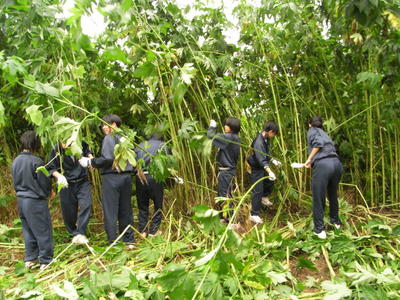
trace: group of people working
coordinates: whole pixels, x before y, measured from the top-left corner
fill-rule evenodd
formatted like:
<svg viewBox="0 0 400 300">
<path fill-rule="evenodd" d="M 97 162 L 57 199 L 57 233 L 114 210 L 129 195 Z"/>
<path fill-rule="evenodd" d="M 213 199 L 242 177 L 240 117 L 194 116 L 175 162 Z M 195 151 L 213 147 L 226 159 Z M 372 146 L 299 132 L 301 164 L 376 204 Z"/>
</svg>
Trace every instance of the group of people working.
<svg viewBox="0 0 400 300">
<path fill-rule="evenodd" d="M 338 214 L 338 188 L 343 169 L 333 142 L 323 129 L 323 122 L 321 117 L 315 116 L 309 120 L 309 129 L 307 133 L 308 151 L 309 155 L 305 164 L 295 164 L 299 167 L 312 168 L 312 188 L 314 232 L 319 238 L 323 239 L 327 238 L 323 218 L 325 206 L 325 199 L 327 195 L 329 201 L 330 221 L 335 228 L 339 229 L 341 224 Z M 252 195 L 252 205 L 249 220 L 257 224 L 263 223 L 260 213 L 262 205 L 269 206 L 273 205 L 269 198 L 273 190 L 276 175 L 271 169 L 271 165 L 279 167 L 282 163 L 270 156 L 270 142 L 279 132 L 279 127 L 273 120 L 266 122 L 261 132 L 256 136 L 251 145 L 251 151 L 246 160 L 250 167 L 250 181 L 253 186 Z M 238 135 L 240 130 L 240 120 L 231 117 L 226 119 L 224 126 L 224 133 L 216 135 L 216 122 L 211 119 L 208 131 L 208 137 L 213 139 L 213 145 L 218 148 L 217 161 L 219 167 L 217 193 L 219 197 L 232 198 L 233 179 L 236 173 L 236 167 L 238 162 L 240 149 L 240 139 Z M 233 202 L 229 202 L 228 214 L 221 213 L 221 221 L 229 224 L 234 229 L 239 225 L 229 221 L 229 215 L 232 215 Z"/>
<path fill-rule="evenodd" d="M 51 181 L 50 177 L 54 177 L 61 188 L 60 193 L 61 210 L 66 228 L 72 236 L 72 242 L 76 244 L 88 244 L 87 228 L 91 212 L 92 201 L 91 196 L 91 187 L 88 176 L 88 168 L 99 169 L 102 183 L 101 192 L 105 231 L 110 245 L 116 241 L 119 234 L 123 234 L 122 239 L 130 249 L 134 244 L 133 217 L 131 200 L 134 169 L 128 162 L 123 171 L 114 162 L 114 148 L 120 143 L 122 138 L 117 132 L 122 122 L 119 116 L 112 114 L 104 116 L 102 130 L 104 134 L 100 156 L 94 158 L 86 142 L 82 143 L 82 157 L 78 159 L 65 153 L 68 146 L 61 142 L 52 149 L 47 165 L 40 157 L 34 155 L 40 150 L 40 140 L 34 131 L 27 131 L 21 137 L 21 152 L 14 160 L 12 166 L 13 182 L 17 197 L 19 213 L 22 225 L 25 248 L 25 264 L 29 269 L 38 266 L 44 270 L 53 259 L 52 225 L 47 200 L 51 192 Z M 310 154 L 304 166 L 309 168 L 313 166 L 313 201 L 314 231 L 321 238 L 326 238 L 323 220 L 326 192 L 330 203 L 330 212 L 331 222 L 339 229 L 337 190 L 342 171 L 342 167 L 337 155 L 332 141 L 322 129 L 322 118 L 315 117 L 310 120 L 310 128 L 307 136 Z M 149 140 L 141 143 L 135 148 L 136 160 L 143 160 L 142 169 L 136 175 L 136 193 L 139 212 L 139 221 L 138 230 L 142 236 L 155 236 L 160 233 L 159 229 L 162 218 L 163 194 L 163 183 L 157 182 L 148 172 L 152 157 L 161 152 L 170 153 L 159 134 L 153 134 Z M 261 132 L 256 137 L 251 146 L 252 151 L 246 160 L 251 168 L 250 180 L 254 185 L 252 197 L 251 221 L 257 224 L 263 223 L 260 213 L 262 205 L 271 206 L 272 202 L 269 199 L 276 177 L 270 167 L 271 164 L 279 166 L 280 162 L 269 156 L 270 140 L 278 134 L 280 127 L 273 121 L 268 121 Z M 218 149 L 217 159 L 218 167 L 218 179 L 217 194 L 224 199 L 232 197 L 232 187 L 240 152 L 240 120 L 230 117 L 225 121 L 223 134 L 216 134 L 217 125 L 215 121 L 211 120 L 207 135 Z M 232 214 L 233 202 L 229 202 L 230 209 L 226 210 L 221 207 L 221 221 L 228 223 Z M 149 203 L 152 199 L 154 203 L 154 213 L 149 220 Z M 37 169 L 44 166 L 48 170 L 49 176 Z M 177 177 L 176 182 L 182 183 L 182 179 Z"/>
<path fill-rule="evenodd" d="M 66 154 L 67 145 L 61 142 L 51 151 L 49 160 L 46 165 L 41 158 L 35 155 L 40 149 L 40 140 L 34 131 L 27 131 L 21 137 L 21 152 L 15 159 L 12 166 L 13 183 L 16 192 L 25 245 L 25 264 L 29 269 L 38 265 L 43 269 L 53 260 L 52 225 L 47 200 L 51 192 L 51 176 L 57 180 L 58 186 L 62 187 L 59 193 L 62 213 L 66 228 L 73 237 L 72 242 L 76 244 L 88 244 L 87 233 L 87 228 L 92 208 L 91 187 L 88 176 L 88 168 L 96 168 L 100 170 L 102 184 L 101 193 L 105 231 L 110 244 L 117 240 L 119 234 L 123 234 L 122 241 L 126 243 L 128 248 L 132 248 L 134 243 L 133 218 L 131 199 L 134 168 L 128 162 L 124 170 L 119 169 L 114 163 L 114 150 L 123 137 L 116 132 L 122 123 L 120 117 L 112 113 L 103 117 L 104 122 L 102 128 L 104 134 L 100 157 L 93 157 L 86 142 L 82 142 L 82 156 L 79 160 L 74 156 Z M 164 144 L 160 135 L 154 133 L 150 139 L 138 145 L 135 149 L 136 159 L 143 161 L 140 176 L 136 176 L 136 189 L 139 212 L 139 232 L 144 236 L 154 236 L 160 233 L 159 228 L 162 217 L 163 184 L 155 181 L 146 168 L 150 166 L 151 157 L 160 152 L 170 153 L 168 147 Z M 154 200 L 154 213 L 149 221 L 149 201 Z M 50 176 L 46 176 L 44 172 L 36 170 L 44 165 Z"/>
</svg>

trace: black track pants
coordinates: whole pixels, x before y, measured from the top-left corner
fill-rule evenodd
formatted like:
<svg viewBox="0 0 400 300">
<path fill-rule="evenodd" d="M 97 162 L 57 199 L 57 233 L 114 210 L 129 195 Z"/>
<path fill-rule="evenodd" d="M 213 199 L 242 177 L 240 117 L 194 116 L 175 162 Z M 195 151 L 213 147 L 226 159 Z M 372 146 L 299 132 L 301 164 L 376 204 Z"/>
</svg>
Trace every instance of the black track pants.
<svg viewBox="0 0 400 300">
<path fill-rule="evenodd" d="M 154 234 L 157 232 L 162 220 L 163 194 L 163 184 L 155 181 L 151 175 L 146 174 L 147 182 L 143 184 L 137 176 L 136 179 L 136 184 L 137 202 L 139 210 L 139 232 L 147 232 L 150 234 Z M 151 219 L 149 225 L 149 210 L 150 200 L 153 200 L 154 204 L 154 213 Z"/>
<path fill-rule="evenodd" d="M 37 258 L 40 264 L 47 264 L 51 262 L 53 258 L 53 251 L 52 228 L 51 219 L 48 206 L 48 201 L 43 199 L 22 198 L 18 198 L 18 205 L 20 218 L 22 223 L 22 227 L 25 246 L 25 261 L 35 261 Z"/>
<path fill-rule="evenodd" d="M 86 235 L 87 226 L 90 218 L 92 202 L 91 195 L 91 189 L 90 184 L 88 180 L 83 180 L 83 181 L 75 183 L 70 182 L 67 188 L 61 189 L 60 194 L 60 199 L 62 212 L 65 226 L 69 232 L 74 236 L 78 234 Z"/>
<path fill-rule="evenodd" d="M 122 233 L 127 226 L 133 226 L 133 218 L 131 201 L 132 189 L 132 175 L 129 173 L 111 173 L 111 174 L 102 174 L 102 202 L 104 218 L 104 224 L 109 243 L 114 242 L 118 236 L 117 232 Z M 129 228 L 123 236 L 122 240 L 127 243 L 133 243 L 134 241 L 133 229 Z"/>
<path fill-rule="evenodd" d="M 257 217 L 260 213 L 261 207 L 261 201 L 262 197 L 264 197 L 268 196 L 272 193 L 274 184 L 274 181 L 272 181 L 267 178 L 257 183 L 253 190 L 252 195 L 252 206 L 251 215 L 257 215 Z M 252 168 L 252 172 L 250 176 L 250 180 L 252 185 L 263 177 L 268 176 L 267 172 L 263 169 L 256 169 Z"/>
<path fill-rule="evenodd" d="M 330 221 L 334 224 L 341 224 L 338 214 L 338 187 L 342 175 L 343 169 L 342 165 L 338 158 L 334 157 L 329 157 L 318 160 L 313 163 L 312 178 L 313 213 L 314 226 L 314 230 L 317 234 L 324 230 L 324 223 L 323 219 L 326 199 L 328 196 L 329 204 Z"/>
</svg>

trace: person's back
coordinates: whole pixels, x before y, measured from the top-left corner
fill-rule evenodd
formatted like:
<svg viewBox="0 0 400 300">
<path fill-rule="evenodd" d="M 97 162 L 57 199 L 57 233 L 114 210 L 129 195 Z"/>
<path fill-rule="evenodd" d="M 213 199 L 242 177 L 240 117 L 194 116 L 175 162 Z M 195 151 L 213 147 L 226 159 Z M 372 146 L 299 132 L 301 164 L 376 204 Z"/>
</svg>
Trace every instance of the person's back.
<svg viewBox="0 0 400 300">
<path fill-rule="evenodd" d="M 264 125 L 262 132 L 258 134 L 251 145 L 252 149 L 251 154 L 248 156 L 247 161 L 251 167 L 250 181 L 252 185 L 254 185 L 252 193 L 252 207 L 250 216 L 250 220 L 255 223 L 262 223 L 263 219 L 259 216 L 261 211 L 261 205 L 270 206 L 274 204 L 268 200 L 270 195 L 271 195 L 276 177 L 274 173 L 270 168 L 270 163 L 279 166 L 280 162 L 270 157 L 269 148 L 270 147 L 269 143 L 271 139 L 275 137 L 279 130 L 278 124 L 271 120 Z M 265 179 L 261 178 L 265 177 Z"/>
<path fill-rule="evenodd" d="M 101 153 L 101 157 L 95 159 L 93 166 L 100 168 L 100 173 L 103 174 L 117 173 L 126 172 L 133 172 L 133 166 L 128 162 L 125 170 L 121 170 L 113 167 L 113 163 L 115 158 L 114 154 L 115 146 L 120 143 L 121 135 L 112 133 L 104 136 L 102 143 Z"/>
<path fill-rule="evenodd" d="M 51 181 L 45 174 L 37 170 L 38 167 L 44 166 L 43 160 L 32 153 L 39 151 L 40 146 L 40 142 L 38 137 L 34 131 L 26 131 L 21 137 L 21 152 L 14 160 L 12 166 L 12 174 L 14 187 L 17 195 L 19 215 L 21 220 L 25 246 L 25 266 L 29 268 L 33 267 L 38 261 L 42 270 L 53 260 L 53 248 L 51 220 L 47 200 L 51 191 Z"/>
<path fill-rule="evenodd" d="M 263 169 L 267 166 L 269 165 L 269 159 L 270 161 L 269 152 L 269 146 L 268 139 L 264 137 L 262 133 L 259 133 L 253 141 L 251 145 L 252 150 L 250 155 L 247 157 L 247 161 L 249 164 L 253 169 Z"/>
<path fill-rule="evenodd" d="M 47 168 L 50 174 L 57 179 L 58 184 L 62 187 L 59 193 L 60 199 L 61 209 L 65 226 L 68 231 L 73 237 L 71 242 L 78 244 L 85 244 L 89 242 L 87 238 L 87 226 L 90 218 L 92 205 L 91 192 L 91 187 L 88 178 L 88 170 L 80 165 L 79 161 L 75 156 L 66 154 L 69 146 L 60 141 L 51 151 Z M 88 144 L 82 140 L 82 157 L 92 157 Z"/>
<path fill-rule="evenodd" d="M 220 134 L 216 134 L 216 122 L 213 120 L 210 121 L 210 125 L 207 132 L 207 137 L 212 140 L 213 145 L 218 148 L 217 160 L 218 170 L 217 197 L 232 198 L 233 180 L 236 173 L 236 168 L 238 160 L 240 156 L 240 139 L 238 135 L 240 131 L 240 120 L 231 117 L 226 119 L 224 126 L 224 133 Z M 233 215 L 233 203 L 230 199 L 228 202 L 229 209 L 225 210 L 221 202 L 217 202 L 216 206 L 221 211 L 220 216 L 222 222 L 229 222 L 229 218 Z"/>
<path fill-rule="evenodd" d="M 17 197 L 25 197 L 35 199 L 45 199 L 49 197 L 51 189 L 51 182 L 49 178 L 45 176 L 42 172 L 36 172 L 37 168 L 44 165 L 43 160 L 39 157 L 30 152 L 21 152 L 15 159 L 13 162 L 12 167 L 13 182 Z"/>
<path fill-rule="evenodd" d="M 308 152 L 309 154 L 314 146 L 320 148 L 317 154 L 313 157 L 313 161 L 314 161 L 328 157 L 338 157 L 336 151 L 335 146 L 332 140 L 326 133 L 323 129 L 316 127 L 310 127 L 307 133 L 307 140 L 309 141 L 308 146 Z"/>
<path fill-rule="evenodd" d="M 213 145 L 219 149 L 216 159 L 219 167 L 232 169 L 236 169 L 237 164 L 240 154 L 240 139 L 238 135 L 240 128 L 240 120 L 233 118 L 228 118 L 224 127 L 225 133 L 220 134 L 216 134 L 216 124 L 212 123 L 209 128 L 207 133 L 207 137 L 212 140 Z"/>
<path fill-rule="evenodd" d="M 63 171 L 63 174 L 69 182 L 87 178 L 88 174 L 88 170 L 80 165 L 79 160 L 75 157 L 71 155 L 66 155 L 65 150 L 66 146 L 60 143 L 51 150 L 49 158 L 49 163 L 47 167 L 50 174 L 52 174 L 56 171 Z M 91 153 L 88 144 L 84 141 L 82 141 L 82 157 L 88 157 Z"/>
<path fill-rule="evenodd" d="M 150 138 L 149 140 L 142 142 L 137 146 L 135 150 L 137 157 L 136 155 L 136 160 L 138 160 L 143 159 L 144 163 L 143 166 L 143 170 L 147 170 L 148 167 L 151 162 L 152 157 L 158 153 L 160 151 L 164 151 L 165 153 L 169 153 L 169 149 L 166 146 L 162 140 L 155 138 Z"/>
<path fill-rule="evenodd" d="M 154 133 L 150 139 L 139 144 L 135 149 L 136 159 L 141 167 L 136 177 L 136 187 L 137 201 L 139 212 L 139 232 L 144 236 L 148 235 L 153 236 L 161 233 L 159 229 L 162 217 L 163 197 L 163 191 L 164 185 L 162 182 L 158 182 L 149 174 L 148 169 L 153 157 L 159 153 L 169 154 L 170 151 L 163 141 L 162 136 Z M 154 212 L 149 223 L 149 208 L 150 200 L 153 200 L 154 204 Z"/>
<path fill-rule="evenodd" d="M 127 228 L 123 236 L 122 240 L 128 244 L 128 248 L 132 248 L 131 243 L 135 242 L 132 228 L 133 222 L 132 208 L 131 204 L 132 184 L 132 174 L 133 170 L 132 166 L 128 163 L 125 170 L 121 170 L 117 167 L 113 167 L 115 158 L 114 153 L 116 145 L 120 143 L 121 137 L 117 133 L 122 123 L 122 121 L 119 116 L 112 114 L 108 114 L 103 117 L 103 121 L 102 130 L 104 134 L 104 138 L 102 143 L 101 156 L 93 158 L 82 157 L 79 161 L 83 167 L 91 166 L 100 170 L 102 182 L 102 201 L 105 231 L 106 231 L 109 243 L 111 244 L 116 240 L 118 236 L 117 232 L 121 233 Z"/>
<path fill-rule="evenodd" d="M 217 135 L 216 140 L 224 139 L 228 143 L 224 146 L 219 148 L 216 160 L 221 167 L 230 168 L 234 169 L 237 165 L 240 154 L 240 139 L 237 133 L 226 133 Z"/>
</svg>

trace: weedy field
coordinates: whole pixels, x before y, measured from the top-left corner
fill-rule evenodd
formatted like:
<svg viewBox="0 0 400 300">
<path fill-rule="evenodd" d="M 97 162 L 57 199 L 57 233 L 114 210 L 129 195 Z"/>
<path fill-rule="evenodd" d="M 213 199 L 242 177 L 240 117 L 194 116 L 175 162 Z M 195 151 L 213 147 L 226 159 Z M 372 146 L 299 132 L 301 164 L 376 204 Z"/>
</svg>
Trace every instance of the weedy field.
<svg viewBox="0 0 400 300">
<path fill-rule="evenodd" d="M 400 227 L 397 210 L 388 210 L 381 212 L 360 206 L 352 207 L 341 199 L 341 210 L 344 227 L 340 230 L 329 229 L 327 240 L 319 240 L 311 231 L 311 221 L 306 208 L 295 217 L 282 213 L 275 227 L 270 222 L 277 210 L 264 211 L 267 222 L 262 226 L 255 227 L 243 220 L 238 231 L 229 230 L 219 220 L 218 212 L 206 206 L 194 206 L 192 216 L 177 215 L 172 209 L 165 214 L 162 236 L 140 239 L 138 233 L 135 250 L 128 250 L 121 242 L 109 248 L 100 222 L 93 217 L 90 224 L 90 245 L 72 245 L 63 226 L 55 219 L 54 231 L 56 260 L 44 271 L 26 269 L 22 261 L 24 251 L 20 225 L 17 219 L 12 226 L 0 225 L 0 275 L 0 299 L 202 299 L 400 299 Z M 240 201 L 242 209 L 246 209 L 245 201 Z"/>
</svg>

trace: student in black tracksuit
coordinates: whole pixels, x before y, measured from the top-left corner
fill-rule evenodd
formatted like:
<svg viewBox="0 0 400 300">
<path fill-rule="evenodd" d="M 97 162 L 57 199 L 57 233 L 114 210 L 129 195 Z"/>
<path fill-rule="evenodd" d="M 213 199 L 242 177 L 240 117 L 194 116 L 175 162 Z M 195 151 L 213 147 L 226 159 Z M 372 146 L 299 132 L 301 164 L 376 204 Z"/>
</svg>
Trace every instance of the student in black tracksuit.
<svg viewBox="0 0 400 300">
<path fill-rule="evenodd" d="M 240 128 L 240 120 L 230 117 L 226 119 L 224 127 L 224 134 L 216 134 L 216 122 L 213 120 L 210 121 L 210 125 L 208 129 L 207 135 L 209 139 L 213 139 L 212 141 L 213 145 L 219 149 L 217 155 L 218 171 L 218 176 L 217 193 L 218 197 L 232 198 L 232 183 L 233 179 L 236 174 L 236 168 L 240 152 L 240 139 L 238 135 Z M 225 222 L 229 222 L 229 217 L 227 217 L 223 214 L 221 214 L 221 219 Z M 232 211 L 229 211 L 228 216 L 232 216 Z M 230 203 L 230 208 L 233 209 L 233 203 Z"/>
<path fill-rule="evenodd" d="M 162 219 L 163 197 L 163 192 L 164 184 L 161 182 L 157 182 L 148 172 L 148 168 L 151 162 L 152 157 L 163 151 L 166 155 L 170 153 L 169 149 L 163 142 L 163 138 L 157 134 L 153 134 L 151 138 L 147 141 L 140 143 L 138 147 L 135 149 L 137 161 L 143 160 L 143 166 L 136 176 L 136 185 L 137 201 L 139 212 L 139 232 L 145 236 L 148 234 L 154 236 L 160 233 L 158 230 Z M 154 213 L 149 224 L 148 220 L 149 212 L 149 204 L 150 198 L 154 203 Z"/>
<path fill-rule="evenodd" d="M 279 133 L 279 126 L 273 121 L 268 121 L 265 125 L 262 132 L 257 135 L 251 146 L 253 150 L 251 154 L 248 156 L 247 161 L 251 168 L 251 173 L 250 177 L 252 185 L 262 178 L 267 176 L 269 177 L 257 183 L 253 190 L 252 197 L 252 208 L 250 218 L 251 221 L 255 223 L 262 223 L 263 221 L 259 216 L 261 208 L 261 204 L 262 197 L 266 197 L 272 193 L 273 188 L 276 177 L 270 168 L 271 159 L 269 155 L 269 141 Z M 280 163 L 276 161 L 274 164 Z"/>
<path fill-rule="evenodd" d="M 133 170 L 132 166 L 128 163 L 125 169 L 121 171 L 117 168 L 113 168 L 114 158 L 114 149 L 116 145 L 120 143 L 121 136 L 115 134 L 114 129 L 119 128 L 122 122 L 118 115 L 110 114 L 103 117 L 105 124 L 101 127 L 105 136 L 102 143 L 101 153 L 101 157 L 95 158 L 90 158 L 82 157 L 79 161 L 83 167 L 91 166 L 100 169 L 102 184 L 102 203 L 103 209 L 105 230 L 110 244 L 114 242 L 117 238 L 118 228 L 120 233 L 128 226 L 133 226 L 133 218 L 131 201 L 132 189 L 132 176 Z M 123 236 L 123 242 L 130 244 L 134 242 L 133 230 L 130 227 Z"/>
<path fill-rule="evenodd" d="M 25 265 L 32 268 L 38 259 L 42 269 L 52 261 L 53 255 L 52 227 L 47 198 L 49 197 L 51 190 L 51 180 L 40 171 L 36 172 L 37 167 L 44 166 L 43 160 L 32 153 L 39 151 L 40 145 L 40 141 L 34 131 L 26 131 L 21 138 L 21 148 L 22 152 L 14 159 L 12 166 L 12 170 L 13 184 L 17 195 L 19 212 L 21 221 L 25 246 Z"/>
<path fill-rule="evenodd" d="M 66 146 L 60 142 L 51 152 L 47 168 L 52 176 L 56 178 L 59 184 L 66 186 L 60 190 L 60 200 L 64 223 L 68 231 L 73 236 L 72 243 L 82 244 L 87 243 L 87 226 L 90 218 L 92 202 L 91 195 L 91 187 L 88 178 L 88 170 L 80 165 L 78 159 L 73 156 L 66 155 L 65 150 Z M 83 157 L 92 157 L 87 142 L 82 142 Z"/>
<path fill-rule="evenodd" d="M 338 214 L 338 186 L 343 172 L 343 168 L 336 152 L 335 147 L 330 137 L 326 134 L 322 128 L 323 123 L 322 118 L 318 116 L 313 116 L 309 122 L 309 129 L 307 133 L 308 150 L 309 155 L 305 165 L 308 168 L 312 167 L 312 185 L 313 207 L 314 232 L 321 238 L 326 238 L 325 228 L 323 220 L 326 196 L 327 196 L 329 201 L 330 219 L 331 223 L 339 230 L 341 223 Z"/>
</svg>

